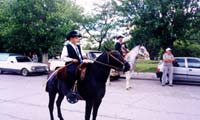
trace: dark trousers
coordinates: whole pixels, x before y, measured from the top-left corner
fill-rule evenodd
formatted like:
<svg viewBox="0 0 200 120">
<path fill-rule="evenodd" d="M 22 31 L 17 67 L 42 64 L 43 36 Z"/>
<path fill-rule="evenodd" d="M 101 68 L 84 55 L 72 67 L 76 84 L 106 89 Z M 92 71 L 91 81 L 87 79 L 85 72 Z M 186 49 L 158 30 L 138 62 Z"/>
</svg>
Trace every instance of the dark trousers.
<svg viewBox="0 0 200 120">
<path fill-rule="evenodd" d="M 77 65 L 71 64 L 73 65 L 69 65 L 67 68 L 67 79 L 65 80 L 59 80 L 58 83 L 58 87 L 61 92 L 65 95 L 67 95 L 67 94 L 73 87 L 76 80 L 77 80 L 75 74 L 76 69 Z"/>
</svg>

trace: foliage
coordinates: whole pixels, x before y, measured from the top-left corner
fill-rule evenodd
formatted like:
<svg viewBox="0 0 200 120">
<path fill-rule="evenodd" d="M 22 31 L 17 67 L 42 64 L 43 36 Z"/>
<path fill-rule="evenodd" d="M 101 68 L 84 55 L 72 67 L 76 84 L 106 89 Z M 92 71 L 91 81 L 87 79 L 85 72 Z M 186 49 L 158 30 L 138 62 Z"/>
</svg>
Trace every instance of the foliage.
<svg viewBox="0 0 200 120">
<path fill-rule="evenodd" d="M 200 9 L 199 0 L 142 0 L 113 0 L 119 13 L 119 15 L 123 16 L 123 23 L 127 23 L 132 32 L 132 39 L 130 43 L 129 42 L 130 46 L 134 46 L 136 44 L 144 44 L 150 52 L 150 56 L 157 56 L 158 52 L 159 52 L 160 48 L 164 49 L 167 47 L 173 47 L 173 43 L 178 40 L 185 42 L 186 40 L 190 40 L 194 42 L 200 41 L 199 39 L 200 19 L 199 21 L 200 13 Z"/>
<path fill-rule="evenodd" d="M 174 56 L 181 57 L 185 56 L 188 57 L 199 57 L 200 59 L 200 44 L 195 44 L 188 42 L 176 41 L 174 45 L 174 48 L 173 52 Z"/>
<path fill-rule="evenodd" d="M 32 51 L 47 53 L 48 52 L 60 50 L 63 43 L 66 32 L 70 31 L 70 30 L 78 28 L 77 23 L 81 22 L 80 21 L 81 15 L 81 9 L 69 0 L 12 0 L 2 0 L 0 10 L 0 41 L 1 45 L 0 50 L 6 52 L 15 52 L 24 53 Z"/>
<path fill-rule="evenodd" d="M 102 45 L 101 51 L 105 51 L 106 49 L 105 48 L 109 49 L 114 50 L 114 45 L 115 45 L 114 41 L 110 40 L 106 40 L 108 41 L 105 41 Z"/>
<path fill-rule="evenodd" d="M 113 7 L 111 3 L 112 2 L 105 2 L 104 4 L 100 5 L 97 4 L 94 12 L 93 15 L 87 16 L 84 17 L 84 21 L 81 25 L 83 26 L 83 30 L 89 35 L 88 37 L 90 40 L 98 42 L 99 46 L 98 45 L 98 50 L 100 50 L 103 42 L 107 40 L 113 39 L 112 36 L 112 31 L 115 27 L 116 25 L 114 21 L 115 15 L 115 10 L 114 12 Z"/>
</svg>

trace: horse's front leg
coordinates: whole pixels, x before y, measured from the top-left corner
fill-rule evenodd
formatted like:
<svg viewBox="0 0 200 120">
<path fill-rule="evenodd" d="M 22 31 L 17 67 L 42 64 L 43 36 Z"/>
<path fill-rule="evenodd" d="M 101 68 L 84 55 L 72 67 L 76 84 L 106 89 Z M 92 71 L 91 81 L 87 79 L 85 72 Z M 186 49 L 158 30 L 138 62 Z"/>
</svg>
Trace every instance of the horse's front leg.
<svg viewBox="0 0 200 120">
<path fill-rule="evenodd" d="M 99 107 L 102 101 L 101 99 L 97 100 L 96 100 L 93 105 L 93 120 L 96 120 L 97 115 Z"/>
<path fill-rule="evenodd" d="M 59 93 L 59 94 L 58 98 L 56 102 L 57 108 L 58 116 L 60 120 L 64 120 L 61 112 L 61 104 L 63 100 L 64 96 L 63 94 Z"/>
<path fill-rule="evenodd" d="M 132 71 L 128 71 L 125 73 L 126 77 L 126 90 L 129 90 L 131 88 L 130 83 L 131 75 Z"/>
<path fill-rule="evenodd" d="M 107 80 L 106 85 L 111 85 L 110 76 L 112 70 L 111 70 Z"/>
<path fill-rule="evenodd" d="M 85 120 L 90 120 L 91 113 L 93 104 L 93 101 L 91 100 L 86 100 L 86 104 L 85 115 Z"/>
<path fill-rule="evenodd" d="M 50 92 L 49 93 L 49 106 L 48 104 L 50 115 L 50 119 L 53 120 L 54 120 L 53 112 L 55 99 L 56 95 L 56 93 Z"/>
</svg>

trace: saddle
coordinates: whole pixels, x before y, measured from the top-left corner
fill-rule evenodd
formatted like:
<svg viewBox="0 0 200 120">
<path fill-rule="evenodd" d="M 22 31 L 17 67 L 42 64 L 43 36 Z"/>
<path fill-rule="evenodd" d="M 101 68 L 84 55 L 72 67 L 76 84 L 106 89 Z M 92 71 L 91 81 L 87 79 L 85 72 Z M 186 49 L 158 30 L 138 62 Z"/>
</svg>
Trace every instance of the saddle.
<svg viewBox="0 0 200 120">
<path fill-rule="evenodd" d="M 71 90 L 67 95 L 67 101 L 72 104 L 74 104 L 78 102 L 78 100 L 83 99 L 80 95 L 79 95 L 77 86 L 78 82 L 79 81 L 80 81 L 84 80 L 86 73 L 87 67 L 89 63 L 83 63 L 81 64 L 76 68 L 75 75 L 77 79 L 74 84 L 74 85 Z M 59 69 L 57 73 L 57 78 L 61 80 L 67 80 L 67 64 L 66 66 Z"/>
<path fill-rule="evenodd" d="M 75 75 L 78 81 L 79 80 L 83 80 L 85 78 L 87 67 L 89 63 L 83 63 L 81 64 L 76 68 Z M 66 80 L 67 78 L 67 69 L 68 65 L 67 65 L 63 67 L 62 67 L 57 70 L 57 78 L 60 80 Z"/>
<path fill-rule="evenodd" d="M 79 65 L 76 70 L 76 76 L 78 79 L 79 80 L 84 80 L 86 73 L 87 67 L 89 63 L 83 63 Z"/>
<path fill-rule="evenodd" d="M 67 66 L 66 66 L 59 68 L 57 71 L 57 75 L 55 76 L 59 79 L 57 80 L 66 80 L 67 78 Z"/>
</svg>

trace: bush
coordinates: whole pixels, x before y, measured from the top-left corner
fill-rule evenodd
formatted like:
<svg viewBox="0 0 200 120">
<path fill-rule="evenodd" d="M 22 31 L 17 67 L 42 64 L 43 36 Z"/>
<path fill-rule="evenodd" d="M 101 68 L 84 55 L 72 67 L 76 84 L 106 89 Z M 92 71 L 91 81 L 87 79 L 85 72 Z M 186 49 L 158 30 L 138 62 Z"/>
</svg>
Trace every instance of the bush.
<svg viewBox="0 0 200 120">
<path fill-rule="evenodd" d="M 173 52 L 174 56 L 181 57 L 181 56 L 192 57 L 200 57 L 200 46 L 199 44 L 195 44 L 187 42 L 182 42 L 178 41 L 174 43 L 174 47 Z"/>
<path fill-rule="evenodd" d="M 114 50 L 114 45 L 115 45 L 114 41 L 110 40 L 105 41 L 102 45 L 101 50 L 101 51 L 105 51 L 105 48 L 109 49 Z"/>
</svg>

